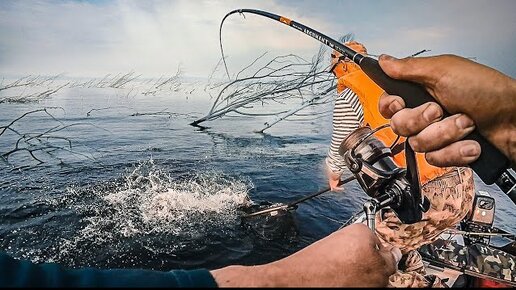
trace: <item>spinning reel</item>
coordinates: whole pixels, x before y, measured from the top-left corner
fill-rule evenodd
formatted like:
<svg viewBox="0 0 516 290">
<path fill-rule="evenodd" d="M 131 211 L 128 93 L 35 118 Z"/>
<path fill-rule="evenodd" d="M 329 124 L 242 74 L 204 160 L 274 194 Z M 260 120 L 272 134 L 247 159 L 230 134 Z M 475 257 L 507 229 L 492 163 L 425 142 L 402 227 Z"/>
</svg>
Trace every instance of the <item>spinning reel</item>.
<svg viewBox="0 0 516 290">
<path fill-rule="evenodd" d="M 389 207 L 394 211 L 402 223 L 411 224 L 422 220 L 422 214 L 428 210 L 430 204 L 427 198 L 423 198 L 420 191 L 419 178 L 415 154 L 409 144 L 405 141 L 405 150 L 407 169 L 399 167 L 393 162 L 391 149 L 372 134 L 390 125 L 384 125 L 373 130 L 368 127 L 361 127 L 350 134 L 341 144 L 338 152 L 344 159 L 347 167 L 354 175 L 362 188 L 371 199 L 363 204 L 369 229 L 375 230 L 375 213 L 384 208 Z"/>
</svg>

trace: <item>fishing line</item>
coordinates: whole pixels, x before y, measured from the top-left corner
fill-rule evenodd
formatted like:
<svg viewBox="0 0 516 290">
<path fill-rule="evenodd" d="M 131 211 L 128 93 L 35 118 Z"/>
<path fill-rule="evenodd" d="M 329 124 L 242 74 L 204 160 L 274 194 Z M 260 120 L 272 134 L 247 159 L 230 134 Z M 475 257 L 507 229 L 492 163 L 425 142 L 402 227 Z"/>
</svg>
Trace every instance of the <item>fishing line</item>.
<svg viewBox="0 0 516 290">
<path fill-rule="evenodd" d="M 383 71 L 376 59 L 361 54 L 341 43 L 311 28 L 300 23 L 285 17 L 264 11 L 253 9 L 238 9 L 230 12 L 225 15 L 220 25 L 219 32 L 220 45 L 223 58 L 224 58 L 221 38 L 222 27 L 225 20 L 228 16 L 237 13 L 241 14 L 245 13 L 249 13 L 262 16 L 282 23 L 296 29 L 326 45 L 333 49 L 357 64 L 377 85 L 384 89 L 387 94 L 400 96 L 404 101 L 407 108 L 414 108 L 419 106 L 428 102 L 437 102 L 423 86 L 412 82 L 397 80 L 390 77 Z M 470 166 L 484 182 L 489 185 L 495 183 L 509 196 L 514 203 L 516 203 L 516 174 L 510 170 L 512 161 L 479 133 L 478 129 L 476 129 L 464 138 L 464 140 L 473 140 L 479 143 L 481 147 L 481 155 L 477 160 L 470 164 Z M 448 112 L 444 111 L 443 118 L 451 116 Z M 224 61 L 226 72 L 230 78 L 225 59 Z"/>
<path fill-rule="evenodd" d="M 287 204 L 273 206 L 266 209 L 260 210 L 256 212 L 241 216 L 244 218 L 248 218 L 255 217 L 260 215 L 267 214 L 275 215 L 279 211 L 284 210 L 284 211 L 296 208 L 298 204 L 304 202 L 308 200 L 316 197 L 331 190 L 330 186 L 319 191 L 306 196 Z M 339 186 L 343 185 L 357 178 L 354 176 L 350 176 L 341 180 L 338 185 Z"/>
</svg>

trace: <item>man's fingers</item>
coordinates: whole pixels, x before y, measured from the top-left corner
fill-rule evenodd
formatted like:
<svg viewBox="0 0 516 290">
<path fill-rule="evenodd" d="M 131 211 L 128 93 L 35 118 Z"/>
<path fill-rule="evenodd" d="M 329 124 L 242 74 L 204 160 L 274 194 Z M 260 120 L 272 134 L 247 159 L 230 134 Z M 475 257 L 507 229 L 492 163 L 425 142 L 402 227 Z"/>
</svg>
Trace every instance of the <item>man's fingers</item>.
<svg viewBox="0 0 516 290">
<path fill-rule="evenodd" d="M 419 152 L 429 152 L 443 148 L 454 142 L 458 141 L 473 131 L 475 127 L 473 120 L 466 115 L 462 114 L 457 114 L 431 124 L 416 135 L 409 138 L 409 142 L 414 151 Z"/>
<path fill-rule="evenodd" d="M 405 104 L 403 99 L 401 97 L 392 95 L 387 95 L 389 94 L 385 93 L 380 97 L 379 102 L 379 111 L 382 115 L 384 117 L 388 119 L 392 118 L 393 115 L 399 111 L 405 108 Z"/>
<path fill-rule="evenodd" d="M 335 192 L 339 192 L 344 190 L 343 185 L 340 184 L 340 175 L 336 174 L 335 175 L 331 175 L 328 181 L 331 191 Z"/>
<path fill-rule="evenodd" d="M 431 164 L 435 166 L 443 167 L 450 166 L 463 166 L 469 164 L 478 159 L 481 153 L 481 148 L 479 144 L 475 141 L 471 140 L 464 140 L 462 141 L 456 142 L 441 149 L 434 151 L 426 153 L 425 156 L 426 160 Z"/>
<path fill-rule="evenodd" d="M 406 108 L 401 110 L 394 115 L 391 120 L 391 126 L 393 131 L 397 134 L 404 136 L 411 136 L 417 134 L 429 125 L 441 119 L 443 112 L 440 106 L 436 103 L 432 102 L 429 102 L 415 108 L 411 109 Z"/>
<path fill-rule="evenodd" d="M 343 186 L 339 186 L 333 187 L 330 186 L 331 191 L 336 192 L 342 192 L 344 191 L 344 187 Z"/>
</svg>

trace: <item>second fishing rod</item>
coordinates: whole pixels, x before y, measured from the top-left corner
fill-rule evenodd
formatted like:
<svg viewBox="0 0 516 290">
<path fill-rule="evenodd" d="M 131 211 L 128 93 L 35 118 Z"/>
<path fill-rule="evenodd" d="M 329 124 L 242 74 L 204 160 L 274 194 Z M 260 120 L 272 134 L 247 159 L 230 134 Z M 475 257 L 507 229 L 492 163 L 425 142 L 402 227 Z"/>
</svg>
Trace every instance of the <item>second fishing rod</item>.
<svg viewBox="0 0 516 290">
<path fill-rule="evenodd" d="M 337 41 L 309 27 L 288 18 L 268 12 L 254 9 L 238 9 L 232 11 L 225 15 L 220 25 L 220 33 L 225 19 L 229 16 L 236 13 L 248 13 L 263 16 L 280 22 L 298 30 L 337 51 L 360 66 L 363 71 L 378 85 L 387 93 L 391 95 L 399 95 L 404 101 L 407 108 L 414 108 L 428 102 L 437 102 L 422 86 L 415 83 L 394 79 L 388 76 L 381 68 L 377 60 L 359 53 Z M 476 129 L 464 138 L 465 139 L 477 141 L 480 144 L 482 153 L 476 161 L 470 164 L 470 166 L 484 182 L 489 185 L 495 183 L 516 203 L 516 179 L 509 169 L 511 164 L 509 159 L 485 138 Z M 451 116 L 448 112 L 444 111 L 443 117 Z"/>
</svg>

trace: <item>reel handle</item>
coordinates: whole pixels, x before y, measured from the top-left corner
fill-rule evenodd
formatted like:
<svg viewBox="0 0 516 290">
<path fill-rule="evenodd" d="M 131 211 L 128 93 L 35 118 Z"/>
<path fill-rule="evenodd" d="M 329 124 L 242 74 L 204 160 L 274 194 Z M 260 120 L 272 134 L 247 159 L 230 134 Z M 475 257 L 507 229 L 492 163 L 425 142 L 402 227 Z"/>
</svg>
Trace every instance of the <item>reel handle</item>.
<svg viewBox="0 0 516 290">
<path fill-rule="evenodd" d="M 379 203 L 375 199 L 371 199 L 371 200 L 366 201 L 363 206 L 363 209 L 366 216 L 366 221 L 369 228 L 374 234 L 375 230 L 375 219 L 376 213 L 379 209 Z"/>
</svg>

